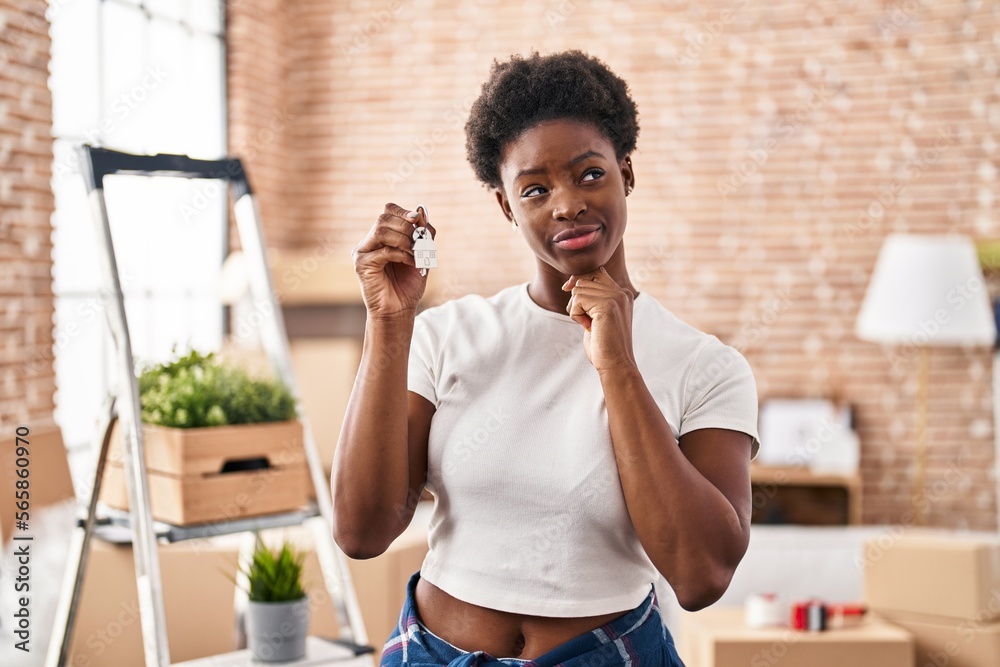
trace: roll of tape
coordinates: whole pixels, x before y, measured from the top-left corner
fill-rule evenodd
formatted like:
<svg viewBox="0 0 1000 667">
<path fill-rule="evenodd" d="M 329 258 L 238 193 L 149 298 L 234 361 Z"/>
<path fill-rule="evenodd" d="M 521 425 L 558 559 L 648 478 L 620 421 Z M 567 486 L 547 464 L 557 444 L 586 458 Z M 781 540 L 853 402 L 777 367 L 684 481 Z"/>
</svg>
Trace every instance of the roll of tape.
<svg viewBox="0 0 1000 667">
<path fill-rule="evenodd" d="M 822 631 L 826 630 L 826 609 L 823 603 L 817 600 L 814 600 L 809 603 L 807 615 L 808 622 L 807 629 L 810 631 Z"/>
<path fill-rule="evenodd" d="M 750 628 L 761 628 L 785 625 L 785 615 L 781 604 L 775 594 L 771 593 L 751 594 L 746 598 L 744 608 L 746 626 Z"/>
</svg>

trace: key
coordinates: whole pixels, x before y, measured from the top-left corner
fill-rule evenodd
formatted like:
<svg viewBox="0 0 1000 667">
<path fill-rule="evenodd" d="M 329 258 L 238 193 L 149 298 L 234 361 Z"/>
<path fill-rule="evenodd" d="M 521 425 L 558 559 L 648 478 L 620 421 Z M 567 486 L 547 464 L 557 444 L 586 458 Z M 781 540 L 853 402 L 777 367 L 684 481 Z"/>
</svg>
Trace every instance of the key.
<svg viewBox="0 0 1000 667">
<path fill-rule="evenodd" d="M 423 276 L 427 275 L 427 270 L 438 267 L 436 256 L 437 250 L 429 231 L 426 227 L 419 226 L 414 229 L 413 237 L 414 241 L 413 247 L 415 264 Z"/>
</svg>

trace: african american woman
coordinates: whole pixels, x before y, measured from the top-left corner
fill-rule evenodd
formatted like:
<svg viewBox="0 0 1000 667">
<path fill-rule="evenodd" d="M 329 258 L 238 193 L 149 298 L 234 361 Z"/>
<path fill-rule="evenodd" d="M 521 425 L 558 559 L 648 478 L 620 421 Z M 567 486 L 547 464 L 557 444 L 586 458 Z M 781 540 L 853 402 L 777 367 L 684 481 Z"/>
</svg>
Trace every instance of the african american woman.
<svg viewBox="0 0 1000 667">
<path fill-rule="evenodd" d="M 389 203 L 352 254 L 368 313 L 362 358 L 336 451 L 332 480 L 336 541 L 351 558 L 377 557 L 407 527 L 425 487 L 433 495 L 428 554 L 408 583 L 398 626 L 383 648 L 382 665 L 681 666 L 671 635 L 661 619 L 654 583 L 662 573 L 685 610 L 701 610 L 721 598 L 748 546 L 751 506 L 749 466 L 758 449 L 756 384 L 750 366 L 737 350 L 684 322 L 630 280 L 624 249 L 628 197 L 637 183 L 630 157 L 638 137 L 637 109 L 625 82 L 594 57 L 574 50 L 545 56 L 534 54 L 494 65 L 466 125 L 468 159 L 535 257 L 535 278 L 487 297 L 468 295 L 416 313 L 427 279 L 415 266 L 412 245 L 416 225 L 437 234 L 426 213 Z"/>
</svg>

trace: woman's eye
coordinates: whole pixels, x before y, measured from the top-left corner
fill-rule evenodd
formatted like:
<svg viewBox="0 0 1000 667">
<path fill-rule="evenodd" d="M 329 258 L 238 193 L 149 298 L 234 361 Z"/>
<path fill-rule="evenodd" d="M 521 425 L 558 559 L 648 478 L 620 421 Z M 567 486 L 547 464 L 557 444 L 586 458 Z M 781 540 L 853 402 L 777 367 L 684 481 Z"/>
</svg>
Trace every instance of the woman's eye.
<svg viewBox="0 0 1000 667">
<path fill-rule="evenodd" d="M 596 168 L 586 172 L 581 180 L 594 180 L 599 177 L 604 175 L 605 172 L 601 169 Z M 593 176 L 593 178 L 588 178 L 588 176 Z"/>
<path fill-rule="evenodd" d="M 537 196 L 532 194 L 532 193 L 537 191 L 539 194 L 544 193 L 544 189 L 540 186 L 532 186 L 522 192 L 522 197 L 526 197 Z"/>
</svg>

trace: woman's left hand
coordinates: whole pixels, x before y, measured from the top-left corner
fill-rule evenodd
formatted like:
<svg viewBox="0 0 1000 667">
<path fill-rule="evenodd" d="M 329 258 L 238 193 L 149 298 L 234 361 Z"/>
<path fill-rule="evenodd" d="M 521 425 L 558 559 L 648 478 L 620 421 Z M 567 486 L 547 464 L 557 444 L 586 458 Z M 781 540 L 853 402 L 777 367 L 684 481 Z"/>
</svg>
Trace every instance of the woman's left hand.
<svg viewBox="0 0 1000 667">
<path fill-rule="evenodd" d="M 603 266 L 596 271 L 578 276 L 573 274 L 563 285 L 563 290 L 573 292 L 566 310 L 573 319 L 585 328 L 584 347 L 587 358 L 598 371 L 604 371 L 635 366 L 632 343 L 633 294 L 628 290 L 619 287 Z"/>
</svg>

